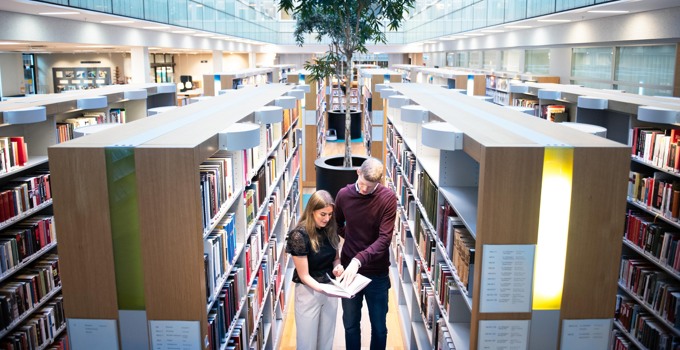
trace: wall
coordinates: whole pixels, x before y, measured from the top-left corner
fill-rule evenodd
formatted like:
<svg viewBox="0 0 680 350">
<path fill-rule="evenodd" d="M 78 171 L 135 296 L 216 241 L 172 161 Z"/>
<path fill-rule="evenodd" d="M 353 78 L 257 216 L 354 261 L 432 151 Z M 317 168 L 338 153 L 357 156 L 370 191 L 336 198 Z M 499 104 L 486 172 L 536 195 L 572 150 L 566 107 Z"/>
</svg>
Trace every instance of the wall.
<svg viewBox="0 0 680 350">
<path fill-rule="evenodd" d="M 21 53 L 0 53 L 0 96 L 3 97 L 23 94 L 24 92 L 23 62 Z"/>
<path fill-rule="evenodd" d="M 199 83 L 198 87 L 202 87 L 203 74 L 214 74 L 213 67 L 213 60 L 212 53 L 208 54 L 174 54 L 175 65 L 175 76 L 177 81 L 181 75 L 191 75 L 195 86 L 198 81 Z M 248 54 L 242 53 L 223 53 L 223 71 L 228 71 L 236 69 L 243 69 L 248 68 Z"/>
<path fill-rule="evenodd" d="M 38 93 L 54 93 L 54 89 L 52 67 L 107 67 L 111 68 L 112 82 L 116 80 L 114 79 L 116 66 L 120 71 L 120 75 L 124 78 L 126 69 L 129 69 L 129 54 L 117 52 L 119 53 L 83 53 L 61 54 L 36 54 L 36 69 L 38 78 Z M 81 64 L 80 61 L 99 61 L 102 63 L 87 63 Z M 126 56 L 128 61 L 126 64 Z"/>
</svg>

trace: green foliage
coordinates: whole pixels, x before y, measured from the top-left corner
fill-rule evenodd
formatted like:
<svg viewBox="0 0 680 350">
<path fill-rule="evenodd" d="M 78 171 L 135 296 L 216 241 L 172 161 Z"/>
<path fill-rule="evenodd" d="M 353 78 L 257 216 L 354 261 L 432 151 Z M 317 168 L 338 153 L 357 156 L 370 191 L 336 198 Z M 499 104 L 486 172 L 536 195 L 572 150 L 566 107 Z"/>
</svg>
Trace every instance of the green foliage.
<svg viewBox="0 0 680 350">
<path fill-rule="evenodd" d="M 339 78 L 343 76 L 342 67 L 344 61 L 351 66 L 354 53 L 367 53 L 366 43 L 387 44 L 385 30 L 397 30 L 403 21 L 405 13 L 413 8 L 415 0 L 279 0 L 279 10 L 289 12 L 297 22 L 294 33 L 297 44 L 303 46 L 307 34 L 312 34 L 317 42 L 321 42 L 326 37 L 329 41 L 329 49 L 322 57 L 318 57 L 314 62 L 306 62 L 304 68 L 310 71 L 309 77 L 319 81 L 334 75 Z M 351 167 L 350 127 L 351 120 L 349 106 L 350 97 L 348 92 L 345 97 L 346 114 L 345 123 L 345 143 L 344 166 Z M 351 68 L 346 76 L 345 86 L 350 87 L 353 77 Z"/>
</svg>

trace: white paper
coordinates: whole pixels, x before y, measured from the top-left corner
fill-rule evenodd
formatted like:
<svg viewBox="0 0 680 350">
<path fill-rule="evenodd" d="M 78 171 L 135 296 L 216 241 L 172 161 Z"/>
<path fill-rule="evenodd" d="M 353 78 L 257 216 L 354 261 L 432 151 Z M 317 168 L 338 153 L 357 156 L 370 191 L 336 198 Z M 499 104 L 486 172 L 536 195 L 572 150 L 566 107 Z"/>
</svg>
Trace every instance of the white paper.
<svg viewBox="0 0 680 350">
<path fill-rule="evenodd" d="M 612 327 L 612 319 L 578 319 L 576 320 L 563 320 L 561 336 L 561 344 L 560 349 L 565 350 L 594 349 L 604 349 L 608 347 L 609 341 L 609 337 Z"/>
<path fill-rule="evenodd" d="M 478 349 L 483 350 L 495 350 L 499 349 L 508 350 L 526 350 L 528 346 L 529 320 L 484 320 L 479 321 L 478 344 Z"/>
<path fill-rule="evenodd" d="M 73 349 L 87 349 L 110 350 L 119 350 L 117 325 L 116 320 L 98 319 L 78 319 L 68 318 L 67 323 L 69 339 Z"/>
<path fill-rule="evenodd" d="M 62 84 L 69 84 L 70 81 L 66 79 L 62 79 L 64 80 L 59 80 L 59 83 Z"/>
<path fill-rule="evenodd" d="M 531 312 L 532 285 L 535 245 L 483 245 L 482 260 L 480 299 L 480 312 Z"/>
<path fill-rule="evenodd" d="M 201 350 L 200 326 L 198 321 L 149 321 L 149 329 L 151 337 L 152 350 Z"/>
</svg>

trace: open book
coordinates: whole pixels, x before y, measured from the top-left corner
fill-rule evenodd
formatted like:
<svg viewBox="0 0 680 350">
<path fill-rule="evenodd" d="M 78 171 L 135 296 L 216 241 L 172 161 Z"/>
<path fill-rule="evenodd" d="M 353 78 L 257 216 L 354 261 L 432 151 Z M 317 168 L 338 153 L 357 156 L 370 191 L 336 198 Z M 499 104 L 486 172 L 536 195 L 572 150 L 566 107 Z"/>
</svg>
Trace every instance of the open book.
<svg viewBox="0 0 680 350">
<path fill-rule="evenodd" d="M 372 280 L 360 274 L 356 274 L 355 278 L 349 285 L 345 286 L 344 283 L 339 283 L 334 279 L 329 276 L 331 283 L 325 284 L 321 284 L 324 293 L 334 296 L 345 298 L 352 298 L 360 291 L 368 285 Z"/>
</svg>

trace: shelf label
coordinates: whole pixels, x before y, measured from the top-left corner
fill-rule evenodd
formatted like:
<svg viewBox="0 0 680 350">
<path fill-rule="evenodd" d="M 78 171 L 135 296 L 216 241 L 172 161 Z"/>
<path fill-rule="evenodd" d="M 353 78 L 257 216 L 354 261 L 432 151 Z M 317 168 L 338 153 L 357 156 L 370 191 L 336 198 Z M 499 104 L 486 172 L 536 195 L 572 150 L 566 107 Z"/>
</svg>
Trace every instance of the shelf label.
<svg viewBox="0 0 680 350">
<path fill-rule="evenodd" d="M 149 326 L 151 337 L 152 350 L 201 350 L 200 326 L 198 321 L 162 321 L 154 320 L 149 322 Z"/>
<path fill-rule="evenodd" d="M 116 320 L 100 319 L 80 319 L 68 318 L 67 321 L 68 334 L 72 349 L 88 349 L 115 350 L 119 349 L 117 325 Z"/>
<path fill-rule="evenodd" d="M 479 322 L 478 345 L 478 349 L 483 350 L 492 350 L 496 349 L 513 350 L 524 350 L 528 349 L 529 320 L 483 320 Z"/>
<path fill-rule="evenodd" d="M 603 349 L 607 348 L 612 327 L 612 319 L 578 319 L 576 320 L 563 320 L 561 335 L 561 344 L 560 349 L 565 350 L 590 349 Z"/>
<path fill-rule="evenodd" d="M 534 264 L 535 245 L 483 245 L 482 268 L 480 282 L 480 312 L 531 312 L 532 281 Z"/>
</svg>

